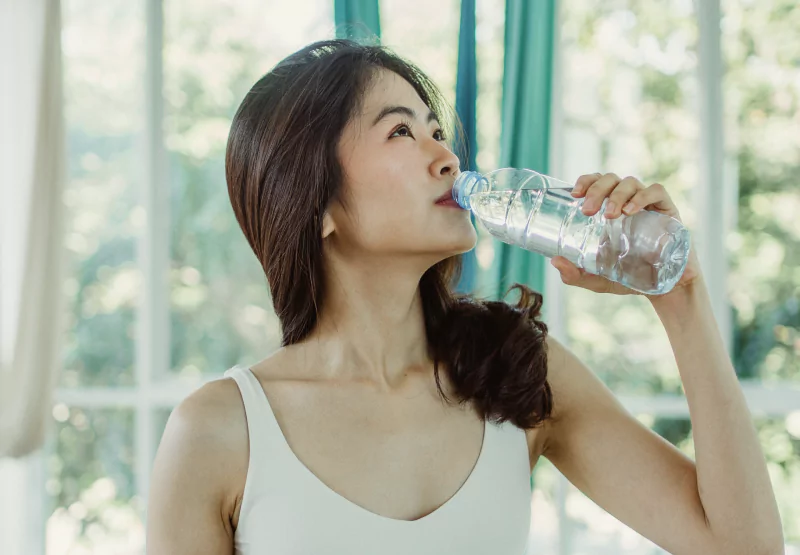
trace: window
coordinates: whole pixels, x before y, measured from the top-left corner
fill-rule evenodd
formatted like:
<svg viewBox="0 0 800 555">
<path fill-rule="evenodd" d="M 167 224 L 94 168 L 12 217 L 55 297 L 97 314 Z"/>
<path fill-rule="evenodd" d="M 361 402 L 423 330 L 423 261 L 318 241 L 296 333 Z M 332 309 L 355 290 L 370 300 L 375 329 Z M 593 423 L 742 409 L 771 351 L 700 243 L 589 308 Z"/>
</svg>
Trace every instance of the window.
<svg viewBox="0 0 800 555">
<path fill-rule="evenodd" d="M 47 555 L 101 552 L 143 553 L 144 503 L 152 458 L 171 409 L 195 388 L 236 363 L 258 361 L 279 345 L 280 335 L 261 268 L 243 238 L 229 206 L 222 164 L 230 118 L 250 85 L 281 58 L 305 44 L 334 34 L 332 0 L 295 0 L 289 3 L 248 0 L 62 0 L 66 115 L 67 119 L 69 229 L 64 239 L 72 269 L 63 291 L 71 301 L 62 373 L 52 417 L 56 422 L 43 455 L 45 514 L 34 515 L 46 530 Z M 734 362 L 754 414 L 778 497 L 788 543 L 800 544 L 800 450 L 800 228 L 794 216 L 799 210 L 800 135 L 796 133 L 800 80 L 798 65 L 800 9 L 793 0 L 721 0 L 721 58 L 710 60 L 723 70 L 725 165 L 720 183 L 707 183 L 703 153 L 723 129 L 697 117 L 709 93 L 702 78 L 699 41 L 713 35 L 714 24 L 698 16 L 693 1 L 561 0 L 551 173 L 567 181 L 595 171 L 615 171 L 666 184 L 690 229 L 721 216 L 725 236 L 697 233 L 700 248 L 727 249 L 728 258 L 710 269 L 720 273 L 721 326 L 730 339 Z M 640 420 L 693 457 L 690 423 L 670 345 L 655 315 L 642 298 L 613 298 L 562 286 L 550 274 L 547 292 L 552 330 L 607 382 Z M 615 553 L 664 553 L 614 519 L 569 484 L 545 458 L 536 465 L 531 544 L 542 554 Z M 422 67 L 454 103 L 460 2 L 382 1 L 383 42 Z M 498 164 L 505 3 L 501 0 L 477 0 L 479 167 L 488 171 Z M 476 255 L 481 272 L 491 269 L 496 241 L 480 228 Z"/>
<path fill-rule="evenodd" d="M 800 479 L 800 399 L 797 393 L 800 317 L 797 304 L 800 297 L 800 228 L 792 215 L 800 202 L 795 176 L 800 165 L 796 112 L 800 92 L 797 53 L 800 44 L 790 30 L 800 22 L 799 6 L 788 0 L 769 3 L 723 0 L 720 23 L 706 21 L 689 0 L 652 3 L 627 0 L 612 2 L 564 0 L 561 11 L 562 122 L 559 166 L 568 182 L 582 174 L 605 170 L 639 177 L 647 184 L 657 181 L 667 185 L 702 255 L 727 248 L 726 268 L 720 273 L 705 272 L 712 290 L 725 307 L 717 320 L 731 345 L 732 358 L 754 415 L 780 509 L 787 543 L 800 545 L 800 523 L 796 509 Z M 645 298 L 600 296 L 578 288 L 563 289 L 565 318 L 562 332 L 567 342 L 638 415 L 641 420 L 694 458 L 687 408 L 673 396 L 684 393 L 666 333 Z M 566 482 L 564 531 L 560 553 L 664 553 L 613 518 Z M 711 60 L 723 75 L 724 166 L 720 184 L 709 184 L 703 171 L 704 139 L 722 129 L 703 129 L 704 84 L 701 80 L 699 41 L 721 23 L 721 59 Z M 706 223 L 722 215 L 723 237 L 708 236 Z"/>
<path fill-rule="evenodd" d="M 233 362 L 258 360 L 279 345 L 279 331 L 260 267 L 239 230 L 227 197 L 223 160 L 230 119 L 248 87 L 280 59 L 308 42 L 331 36 L 334 28 L 332 1 L 298 0 L 293 2 L 152 0 L 98 2 L 63 0 L 63 41 L 69 177 L 65 199 L 72 217 L 65 240 L 72 266 L 64 293 L 72 300 L 64 364 L 53 414 L 57 423 L 45 449 L 46 525 L 47 555 L 107 552 L 139 554 L 144 550 L 144 511 L 150 465 L 170 410 L 203 381 L 220 376 Z M 169 245 L 163 245 L 161 229 L 171 231 Z"/>
</svg>

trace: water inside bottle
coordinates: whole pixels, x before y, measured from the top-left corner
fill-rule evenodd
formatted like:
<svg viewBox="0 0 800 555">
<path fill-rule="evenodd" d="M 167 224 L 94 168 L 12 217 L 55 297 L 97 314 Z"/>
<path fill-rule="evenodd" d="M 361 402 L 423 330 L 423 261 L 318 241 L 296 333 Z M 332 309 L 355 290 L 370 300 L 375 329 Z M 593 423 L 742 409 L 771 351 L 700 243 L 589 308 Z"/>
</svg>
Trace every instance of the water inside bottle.
<svg viewBox="0 0 800 555">
<path fill-rule="evenodd" d="M 606 277 L 638 291 L 649 294 L 659 294 L 671 289 L 683 273 L 689 253 L 689 233 L 677 220 L 655 212 L 641 211 L 634 215 L 607 220 L 603 215 L 606 203 L 594 216 L 585 216 L 580 209 L 582 199 L 573 198 L 568 189 L 521 189 L 514 191 L 491 191 L 470 195 L 471 209 L 491 234 L 500 240 L 541 254 L 547 257 L 563 256 L 588 272 Z"/>
<path fill-rule="evenodd" d="M 572 259 L 572 255 L 577 255 L 585 242 L 584 232 L 577 237 L 570 234 L 568 230 L 577 231 L 577 226 L 571 225 L 565 230 L 565 221 L 587 224 L 593 218 L 588 218 L 579 212 L 580 199 L 573 198 L 567 189 L 522 189 L 515 191 L 492 191 L 474 194 L 470 198 L 472 210 L 491 234 L 506 243 L 513 244 L 549 257 L 560 255 Z"/>
</svg>

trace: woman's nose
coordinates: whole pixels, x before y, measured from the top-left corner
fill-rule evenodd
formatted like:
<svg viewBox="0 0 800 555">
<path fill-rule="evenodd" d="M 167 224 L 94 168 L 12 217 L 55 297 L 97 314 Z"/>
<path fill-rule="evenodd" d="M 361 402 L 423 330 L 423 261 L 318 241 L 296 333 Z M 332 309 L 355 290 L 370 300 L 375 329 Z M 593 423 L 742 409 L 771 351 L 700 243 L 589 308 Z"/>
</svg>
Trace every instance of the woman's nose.
<svg viewBox="0 0 800 555">
<path fill-rule="evenodd" d="M 446 176 L 455 176 L 459 170 L 460 162 L 458 157 L 450 150 L 440 143 L 439 147 L 441 150 L 439 154 L 431 165 L 431 173 L 434 177 L 439 178 Z"/>
</svg>

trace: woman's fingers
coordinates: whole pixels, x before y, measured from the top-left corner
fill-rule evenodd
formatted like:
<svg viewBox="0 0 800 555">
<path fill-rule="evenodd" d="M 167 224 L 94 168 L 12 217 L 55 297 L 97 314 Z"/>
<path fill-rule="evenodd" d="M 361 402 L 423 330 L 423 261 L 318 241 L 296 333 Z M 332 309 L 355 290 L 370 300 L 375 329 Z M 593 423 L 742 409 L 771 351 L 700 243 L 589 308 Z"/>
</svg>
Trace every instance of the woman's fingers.
<svg viewBox="0 0 800 555">
<path fill-rule="evenodd" d="M 586 193 L 583 205 L 582 210 L 585 215 L 591 215 L 596 213 L 600 208 L 604 200 L 608 197 L 611 192 L 621 181 L 619 177 L 613 173 L 607 173 L 601 177 L 590 186 Z"/>
<path fill-rule="evenodd" d="M 644 189 L 644 185 L 637 179 L 629 176 L 622 180 L 612 191 L 609 198 L 604 215 L 607 218 L 612 219 L 621 215 L 623 206 L 635 196 L 639 191 Z"/>
<path fill-rule="evenodd" d="M 676 206 L 667 192 L 664 186 L 659 183 L 655 183 L 637 192 L 623 208 L 625 214 L 630 215 L 641 209 L 647 208 L 651 208 L 676 218 L 681 219 Z"/>
<path fill-rule="evenodd" d="M 551 259 L 551 264 L 559 271 L 561 279 L 564 284 L 579 287 L 599 293 L 609 293 L 614 292 L 618 294 L 626 294 L 623 287 L 600 276 L 591 274 L 580 268 L 564 257 L 557 256 Z"/>
<path fill-rule="evenodd" d="M 621 180 L 615 173 L 602 174 L 597 173 L 580 176 L 572 192 L 573 197 L 584 196 L 583 213 L 588 216 L 596 214 L 607 199 L 604 216 L 609 219 L 617 218 L 622 214 L 631 215 L 643 209 L 651 209 L 681 220 L 677 208 L 662 184 L 655 183 L 646 188 L 638 178 L 630 177 Z M 619 283 L 598 275 L 591 274 L 580 268 L 563 256 L 552 257 L 551 263 L 559 272 L 563 283 L 601 293 L 608 293 L 620 295 L 640 294 Z M 700 273 L 687 267 L 687 272 L 690 276 Z M 643 271 L 648 269 L 643 266 Z"/>
<path fill-rule="evenodd" d="M 655 183 L 647 187 L 638 179 L 631 176 L 621 179 L 614 173 L 597 173 L 579 176 L 571 195 L 576 198 L 584 197 L 582 211 L 584 215 L 591 216 L 599 212 L 603 204 L 607 200 L 604 216 L 609 219 L 614 219 L 623 214 L 632 215 L 642 209 L 649 208 L 680 219 L 677 208 L 661 183 Z"/>
<path fill-rule="evenodd" d="M 572 195 L 577 197 L 581 195 L 593 184 L 599 179 L 601 178 L 603 174 L 599 172 L 595 172 L 597 173 L 583 175 L 578 178 L 574 187 L 572 191 Z"/>
</svg>

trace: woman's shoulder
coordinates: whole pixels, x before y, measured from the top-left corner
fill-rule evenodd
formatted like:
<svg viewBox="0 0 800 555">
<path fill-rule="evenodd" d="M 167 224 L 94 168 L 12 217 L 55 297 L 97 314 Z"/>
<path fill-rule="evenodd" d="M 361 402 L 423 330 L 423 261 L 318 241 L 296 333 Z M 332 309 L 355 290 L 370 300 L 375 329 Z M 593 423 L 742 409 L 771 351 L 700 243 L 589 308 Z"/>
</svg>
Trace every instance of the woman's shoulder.
<svg viewBox="0 0 800 555">
<path fill-rule="evenodd" d="M 200 439 L 204 438 L 215 440 L 231 427 L 231 419 L 244 421 L 244 410 L 237 384 L 233 379 L 219 378 L 207 382 L 188 395 L 172 412 L 170 416 L 170 421 L 174 420 L 184 431 L 191 432 L 193 437 Z M 219 437 L 221 441 L 225 437 Z"/>
<path fill-rule="evenodd" d="M 157 458 L 170 459 L 169 464 L 164 466 L 181 473 L 182 479 L 194 483 L 195 488 L 204 490 L 208 496 L 217 500 L 220 508 L 226 514 L 232 515 L 243 487 L 248 465 L 248 441 L 246 420 L 243 403 L 234 379 L 217 379 L 206 383 L 187 396 L 170 414 L 159 448 Z"/>
<path fill-rule="evenodd" d="M 187 447 L 201 451 L 210 458 L 217 460 L 221 459 L 239 464 L 222 466 L 228 470 L 246 470 L 248 443 L 245 409 L 237 383 L 231 378 L 221 378 L 207 382 L 186 397 L 174 410 L 169 419 L 173 424 L 173 431 Z"/>
<path fill-rule="evenodd" d="M 247 466 L 248 444 L 248 431 L 244 401 L 236 380 L 226 376 L 206 382 L 186 397 L 171 413 L 167 426 L 172 431 L 173 439 L 186 446 L 196 450 L 208 451 L 208 457 L 214 459 L 235 460 L 237 465 L 222 465 L 238 475 L 240 470 L 245 471 Z M 285 380 L 285 355 L 276 353 L 251 366 L 250 370 L 259 382 L 271 383 Z"/>
<path fill-rule="evenodd" d="M 231 515 L 236 506 L 235 480 L 243 465 L 247 464 L 247 444 L 242 445 L 239 421 L 244 416 L 235 410 L 234 392 L 225 379 L 203 385 L 180 403 L 170 414 L 154 460 L 149 485 L 147 535 L 148 552 L 169 553 L 230 553 L 234 529 L 232 518 L 221 519 L 219 515 Z"/>
</svg>

